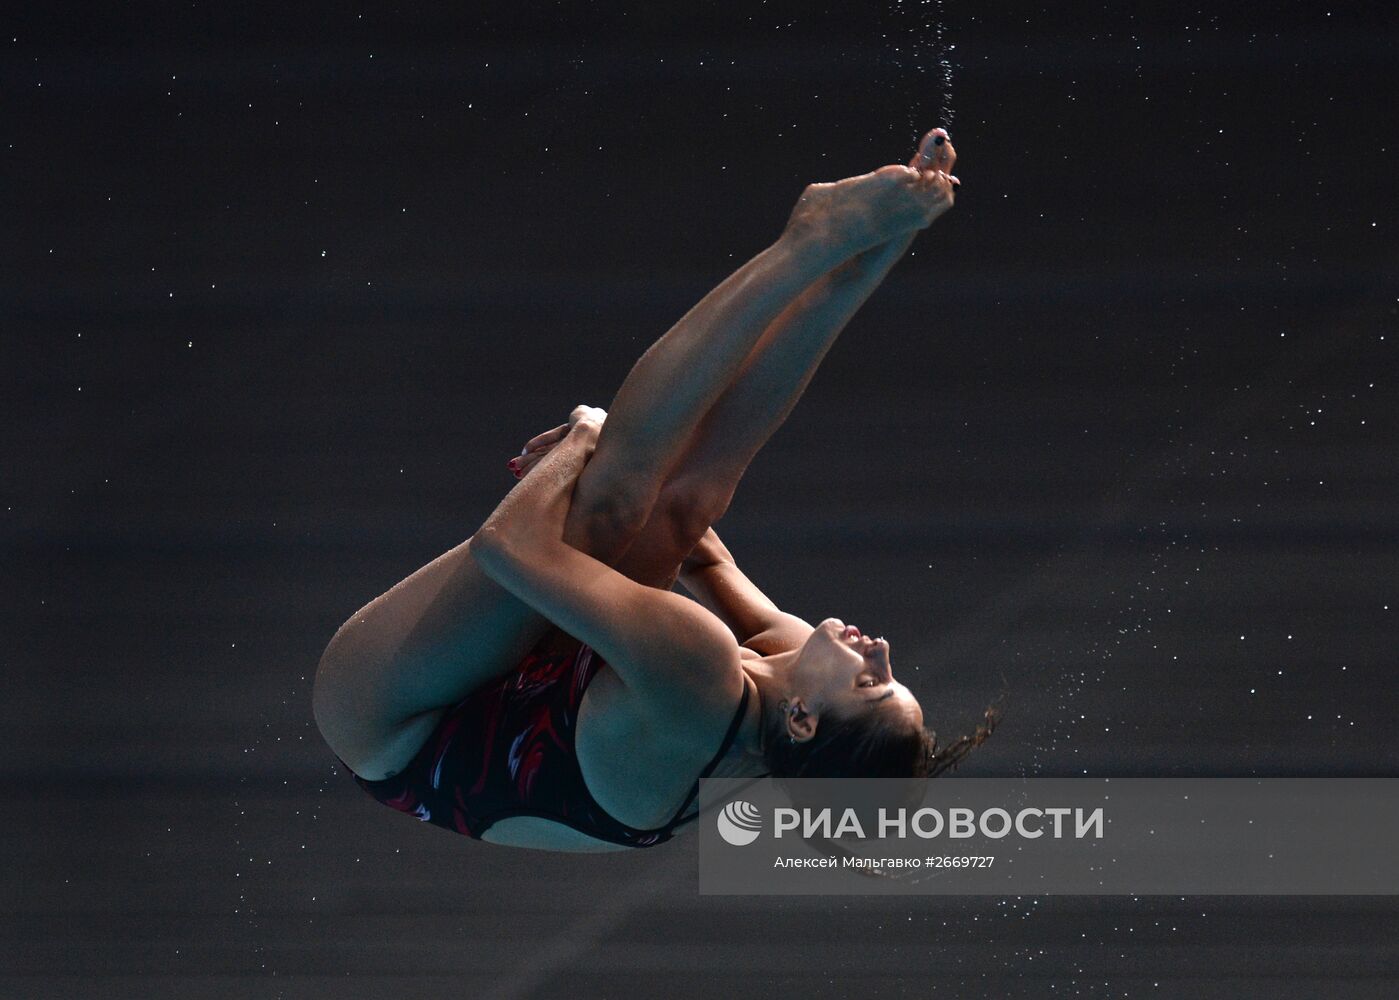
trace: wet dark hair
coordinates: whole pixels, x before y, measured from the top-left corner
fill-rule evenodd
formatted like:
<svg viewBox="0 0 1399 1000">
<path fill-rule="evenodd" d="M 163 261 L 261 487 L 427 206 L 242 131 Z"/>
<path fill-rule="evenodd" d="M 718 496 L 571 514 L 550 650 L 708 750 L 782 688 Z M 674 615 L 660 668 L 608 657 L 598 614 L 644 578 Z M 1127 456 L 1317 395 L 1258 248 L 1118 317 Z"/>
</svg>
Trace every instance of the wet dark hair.
<svg viewBox="0 0 1399 1000">
<path fill-rule="evenodd" d="M 913 806 L 923 798 L 925 781 L 957 767 L 960 762 L 995 731 L 1001 716 L 1005 692 L 983 712 L 983 721 L 970 733 L 942 748 L 934 731 L 873 707 L 844 718 L 828 713 L 821 719 L 812 738 L 800 743 L 791 742 L 781 713 L 765 721 L 765 757 L 772 776 L 800 808 L 804 799 L 794 778 L 854 778 L 907 779 L 896 805 Z M 835 840 L 819 837 L 802 837 L 817 853 L 838 858 L 851 857 L 856 853 Z M 878 868 L 858 868 L 860 874 L 885 878 Z"/>
<path fill-rule="evenodd" d="M 812 738 L 796 744 L 790 740 L 781 714 L 764 721 L 767 731 L 764 735 L 766 761 L 773 778 L 931 778 L 954 768 L 993 733 L 1002 714 L 999 701 L 985 709 L 983 720 L 971 735 L 964 735 L 946 747 L 940 746 L 935 732 L 874 707 L 844 717 L 829 713 L 821 719 Z"/>
</svg>

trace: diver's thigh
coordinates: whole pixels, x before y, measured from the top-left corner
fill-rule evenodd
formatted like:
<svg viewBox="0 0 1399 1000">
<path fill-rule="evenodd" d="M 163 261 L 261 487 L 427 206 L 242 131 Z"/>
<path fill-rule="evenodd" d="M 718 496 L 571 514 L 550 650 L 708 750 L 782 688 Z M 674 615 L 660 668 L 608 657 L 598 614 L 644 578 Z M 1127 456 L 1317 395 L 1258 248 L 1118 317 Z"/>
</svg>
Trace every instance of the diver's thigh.
<svg viewBox="0 0 1399 1000">
<path fill-rule="evenodd" d="M 709 522 L 695 518 L 693 508 L 683 504 L 668 503 L 665 494 L 652 510 L 643 530 L 615 566 L 618 572 L 641 584 L 669 590 L 677 580 L 681 566 L 708 530 Z"/>
<path fill-rule="evenodd" d="M 360 610 L 342 628 L 322 659 L 315 685 L 315 718 L 332 749 L 357 773 L 369 778 L 368 770 L 390 769 L 398 758 L 410 759 L 433 728 L 433 716 L 517 666 L 553 624 L 488 577 L 475 562 L 468 539 Z"/>
<path fill-rule="evenodd" d="M 372 779 L 376 772 L 397 771 L 415 755 L 445 709 L 515 668 L 554 625 L 486 575 L 471 555 L 469 538 L 357 612 L 336 637 L 318 669 L 315 687 L 315 718 L 330 747 L 357 773 Z M 668 590 L 676 581 L 681 564 L 704 534 L 683 504 L 657 503 L 640 532 L 613 565 L 619 572 L 644 585 Z M 583 550 L 599 552 L 618 545 L 615 525 L 600 521 L 584 528 Z M 439 640 L 450 633 L 450 644 Z"/>
</svg>

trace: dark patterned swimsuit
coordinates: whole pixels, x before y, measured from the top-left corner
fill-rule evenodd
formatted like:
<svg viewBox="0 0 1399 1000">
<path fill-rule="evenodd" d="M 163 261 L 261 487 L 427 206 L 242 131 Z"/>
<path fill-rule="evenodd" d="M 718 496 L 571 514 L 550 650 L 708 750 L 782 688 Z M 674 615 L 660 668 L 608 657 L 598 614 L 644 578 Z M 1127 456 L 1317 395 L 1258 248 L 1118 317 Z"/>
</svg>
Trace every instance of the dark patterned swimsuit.
<svg viewBox="0 0 1399 1000">
<path fill-rule="evenodd" d="M 552 632 L 512 671 L 470 695 L 449 709 L 412 761 L 397 775 L 375 782 L 350 773 L 359 786 L 384 805 L 477 840 L 497 820 L 518 816 L 538 817 L 561 823 L 592 837 L 630 847 L 648 847 L 671 839 L 676 827 L 694 818 L 684 815 L 698 794 L 698 780 L 681 808 L 665 826 L 650 830 L 635 829 L 617 821 L 596 803 L 585 784 L 574 747 L 577 712 L 589 682 L 606 663 L 588 645 L 581 645 L 573 652 L 543 653 L 551 643 Z M 707 777 L 731 746 L 748 704 L 747 684 L 743 696 L 718 752 L 699 776 Z"/>
</svg>

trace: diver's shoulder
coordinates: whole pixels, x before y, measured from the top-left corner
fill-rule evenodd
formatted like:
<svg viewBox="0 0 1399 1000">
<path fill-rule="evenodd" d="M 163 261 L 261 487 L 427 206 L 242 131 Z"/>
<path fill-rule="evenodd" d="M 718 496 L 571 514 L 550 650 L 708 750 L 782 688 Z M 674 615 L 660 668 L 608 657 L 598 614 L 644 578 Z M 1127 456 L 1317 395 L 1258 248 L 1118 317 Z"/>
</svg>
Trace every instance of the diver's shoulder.
<svg viewBox="0 0 1399 1000">
<path fill-rule="evenodd" d="M 780 611 L 775 613 L 762 631 L 744 641 L 743 648 L 753 651 L 762 656 L 767 656 L 800 648 L 807 640 L 815 627 L 798 616 Z"/>
</svg>

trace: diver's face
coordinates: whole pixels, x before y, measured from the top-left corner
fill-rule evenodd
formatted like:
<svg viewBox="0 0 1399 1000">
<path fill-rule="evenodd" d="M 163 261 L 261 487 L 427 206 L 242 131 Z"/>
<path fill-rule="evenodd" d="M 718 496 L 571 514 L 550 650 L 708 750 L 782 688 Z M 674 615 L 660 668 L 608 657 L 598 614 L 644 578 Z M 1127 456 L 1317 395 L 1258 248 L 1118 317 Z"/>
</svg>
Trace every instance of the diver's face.
<svg viewBox="0 0 1399 1000">
<path fill-rule="evenodd" d="M 805 716 L 818 716 L 824 711 L 834 711 L 838 716 L 849 717 L 861 711 L 895 712 L 905 715 L 918 725 L 922 725 L 922 710 L 913 694 L 893 677 L 889 644 L 886 639 L 865 637 L 856 626 L 829 617 L 818 624 L 802 648 L 796 666 L 792 703 L 798 708 L 798 722 Z"/>
</svg>

